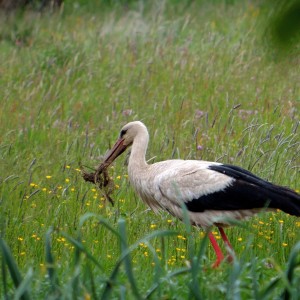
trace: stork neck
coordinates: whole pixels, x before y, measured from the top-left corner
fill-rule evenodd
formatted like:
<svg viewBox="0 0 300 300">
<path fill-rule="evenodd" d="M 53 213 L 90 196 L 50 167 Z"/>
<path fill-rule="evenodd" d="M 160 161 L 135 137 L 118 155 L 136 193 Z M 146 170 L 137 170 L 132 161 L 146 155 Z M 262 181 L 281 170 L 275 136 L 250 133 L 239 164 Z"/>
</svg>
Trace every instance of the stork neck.
<svg viewBox="0 0 300 300">
<path fill-rule="evenodd" d="M 129 163 L 128 166 L 131 170 L 136 172 L 140 169 L 146 168 L 148 164 L 146 162 L 145 158 L 148 145 L 148 141 L 149 139 L 148 135 L 137 135 L 134 140 L 132 145 L 131 152 L 129 159 Z"/>
</svg>

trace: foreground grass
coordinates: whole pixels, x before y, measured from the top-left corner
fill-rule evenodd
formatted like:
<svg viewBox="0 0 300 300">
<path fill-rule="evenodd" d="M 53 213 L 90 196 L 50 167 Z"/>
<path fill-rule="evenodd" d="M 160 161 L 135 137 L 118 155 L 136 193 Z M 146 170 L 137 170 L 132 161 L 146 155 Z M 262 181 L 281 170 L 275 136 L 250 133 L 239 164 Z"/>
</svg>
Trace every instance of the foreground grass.
<svg viewBox="0 0 300 300">
<path fill-rule="evenodd" d="M 299 190 L 300 141 L 299 136 L 299 65 L 295 56 L 279 60 L 275 51 L 266 50 L 261 42 L 263 28 L 257 25 L 267 16 L 267 9 L 247 3 L 230 5 L 218 4 L 194 4 L 188 7 L 162 5 L 157 1 L 156 5 L 125 10 L 121 8 L 91 13 L 79 8 L 48 16 L 28 12 L 21 17 L 1 19 L 1 103 L 0 118 L 1 188 L 0 197 L 2 266 L 0 291 L 4 297 L 65 298 L 79 297 L 128 298 L 195 298 L 260 299 L 279 298 L 289 294 L 296 299 L 299 292 L 299 270 L 297 257 L 300 220 L 280 212 L 263 214 L 245 223 L 245 227 L 229 228 L 227 232 L 236 250 L 237 259 L 233 265 L 224 264 L 217 272 L 209 268 L 215 257 L 202 232 L 180 223 L 167 214 L 155 215 L 136 197 L 129 185 L 125 167 L 121 159 L 110 171 L 116 185 L 113 207 L 104 201 L 100 191 L 82 181 L 79 170 L 81 164 L 95 166 L 116 138 L 121 125 L 131 120 L 142 119 L 149 128 L 151 139 L 148 158 L 156 161 L 174 157 L 211 160 L 240 165 L 271 181 Z"/>
</svg>

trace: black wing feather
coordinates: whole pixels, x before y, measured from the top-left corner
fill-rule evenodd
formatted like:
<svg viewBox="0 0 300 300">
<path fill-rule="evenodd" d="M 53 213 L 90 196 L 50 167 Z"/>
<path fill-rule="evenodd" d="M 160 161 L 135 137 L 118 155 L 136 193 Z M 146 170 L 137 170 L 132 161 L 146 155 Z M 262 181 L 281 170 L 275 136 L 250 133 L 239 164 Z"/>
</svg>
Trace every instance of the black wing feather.
<svg viewBox="0 0 300 300">
<path fill-rule="evenodd" d="M 189 201 L 186 204 L 188 210 L 194 212 L 202 212 L 206 210 L 236 210 L 262 208 L 277 208 L 293 215 L 300 216 L 300 195 L 293 191 L 287 188 L 275 185 L 267 181 L 262 179 L 248 171 L 236 166 L 228 165 L 212 165 L 208 168 L 231 177 L 235 179 L 232 185 L 222 190 L 201 196 L 200 198 Z"/>
</svg>

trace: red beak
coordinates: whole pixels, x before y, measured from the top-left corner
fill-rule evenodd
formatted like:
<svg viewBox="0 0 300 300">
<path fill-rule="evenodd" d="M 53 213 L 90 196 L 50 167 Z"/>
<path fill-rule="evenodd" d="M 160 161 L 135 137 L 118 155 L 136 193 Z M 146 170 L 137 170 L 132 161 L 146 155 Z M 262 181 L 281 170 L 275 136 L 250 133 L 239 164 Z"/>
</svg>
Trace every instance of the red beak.
<svg viewBox="0 0 300 300">
<path fill-rule="evenodd" d="M 105 156 L 104 159 L 104 164 L 105 162 L 108 166 L 109 165 L 120 155 L 126 150 L 127 146 L 123 144 L 124 140 L 125 139 L 118 139 L 114 146 L 108 152 Z"/>
</svg>

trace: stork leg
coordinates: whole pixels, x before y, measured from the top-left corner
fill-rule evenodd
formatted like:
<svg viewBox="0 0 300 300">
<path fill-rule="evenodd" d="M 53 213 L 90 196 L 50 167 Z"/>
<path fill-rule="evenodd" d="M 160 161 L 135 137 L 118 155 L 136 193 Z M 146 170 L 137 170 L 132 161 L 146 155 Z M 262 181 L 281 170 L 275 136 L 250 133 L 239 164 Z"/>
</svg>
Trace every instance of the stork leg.
<svg viewBox="0 0 300 300">
<path fill-rule="evenodd" d="M 208 236 L 210 241 L 213 247 L 216 254 L 217 258 L 215 262 L 212 266 L 213 268 L 217 268 L 224 259 L 224 256 L 221 249 L 218 244 L 214 236 L 210 231 L 208 234 Z"/>
<path fill-rule="evenodd" d="M 218 226 L 218 229 L 224 242 L 227 247 L 228 251 L 226 252 L 228 252 L 228 256 L 227 258 L 228 262 L 232 262 L 233 261 L 233 257 L 231 253 L 232 252 L 234 252 L 233 248 L 231 244 L 228 239 L 227 235 L 225 233 L 223 228 Z"/>
</svg>

